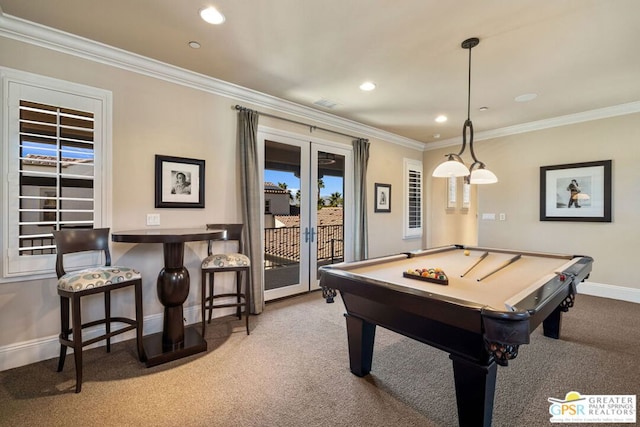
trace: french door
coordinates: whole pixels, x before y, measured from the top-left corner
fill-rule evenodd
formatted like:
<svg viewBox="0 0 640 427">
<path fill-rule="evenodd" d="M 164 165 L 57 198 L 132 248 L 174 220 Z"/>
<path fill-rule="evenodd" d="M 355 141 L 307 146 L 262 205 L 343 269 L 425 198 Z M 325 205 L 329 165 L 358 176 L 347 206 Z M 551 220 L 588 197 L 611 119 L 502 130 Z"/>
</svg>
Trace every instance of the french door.
<svg viewBox="0 0 640 427">
<path fill-rule="evenodd" d="M 353 242 L 344 236 L 352 236 L 353 220 L 353 178 L 352 153 L 350 146 L 324 141 L 306 136 L 272 129 L 260 128 L 258 135 L 263 167 L 263 257 L 265 297 L 266 301 L 318 289 L 318 266 L 352 259 Z"/>
</svg>

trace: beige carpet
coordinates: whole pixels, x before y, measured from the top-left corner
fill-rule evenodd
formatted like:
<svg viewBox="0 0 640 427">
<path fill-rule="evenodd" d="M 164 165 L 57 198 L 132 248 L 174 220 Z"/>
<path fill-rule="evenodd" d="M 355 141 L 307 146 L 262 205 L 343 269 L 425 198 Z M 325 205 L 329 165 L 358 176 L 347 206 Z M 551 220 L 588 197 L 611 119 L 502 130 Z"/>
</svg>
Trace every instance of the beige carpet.
<svg viewBox="0 0 640 427">
<path fill-rule="evenodd" d="M 349 372 L 344 309 L 341 299 L 328 305 L 317 292 L 268 304 L 264 313 L 251 319 L 251 336 L 246 335 L 243 322 L 230 318 L 219 319 L 207 330 L 208 352 L 151 368 L 136 362 L 133 340 L 115 345 L 110 355 L 97 348 L 86 352 L 83 388 L 81 394 L 74 394 L 75 378 L 72 357 L 68 357 L 64 372 L 56 373 L 57 360 L 53 359 L 0 373 L 0 426 L 7 426 L 351 426 L 456 426 L 457 419 L 451 362 L 447 354 L 381 328 L 377 329 L 372 372 L 368 377 L 358 378 Z M 543 337 L 540 328 L 534 332 L 531 343 L 521 347 L 519 356 L 506 367 L 499 367 L 493 419 L 493 426 L 550 426 L 547 397 L 562 398 L 569 390 L 585 394 L 640 394 L 640 305 L 580 295 L 574 308 L 564 315 L 561 341 Z"/>
</svg>

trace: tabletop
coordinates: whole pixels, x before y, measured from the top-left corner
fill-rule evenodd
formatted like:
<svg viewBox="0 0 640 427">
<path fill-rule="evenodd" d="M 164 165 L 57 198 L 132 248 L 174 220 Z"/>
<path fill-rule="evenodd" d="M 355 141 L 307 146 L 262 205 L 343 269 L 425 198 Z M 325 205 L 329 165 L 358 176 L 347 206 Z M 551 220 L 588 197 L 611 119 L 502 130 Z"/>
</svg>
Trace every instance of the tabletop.
<svg viewBox="0 0 640 427">
<path fill-rule="evenodd" d="M 213 239 L 218 239 L 223 237 L 225 232 L 223 229 L 189 228 L 148 228 L 150 229 L 129 230 L 112 232 L 112 240 L 115 242 L 138 243 L 179 243 L 193 241 L 199 241 Z"/>
</svg>

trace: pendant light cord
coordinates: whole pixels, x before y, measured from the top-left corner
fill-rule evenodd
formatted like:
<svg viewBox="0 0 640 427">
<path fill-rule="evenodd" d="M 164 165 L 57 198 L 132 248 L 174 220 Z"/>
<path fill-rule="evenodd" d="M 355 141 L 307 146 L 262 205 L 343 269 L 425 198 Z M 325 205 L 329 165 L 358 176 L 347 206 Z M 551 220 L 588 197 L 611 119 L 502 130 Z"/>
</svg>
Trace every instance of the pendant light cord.
<svg viewBox="0 0 640 427">
<path fill-rule="evenodd" d="M 474 136 L 473 129 L 473 125 L 470 118 L 470 107 L 471 85 L 471 54 L 472 48 L 478 43 L 474 44 L 473 43 L 468 46 L 469 53 L 468 62 L 468 94 L 467 119 L 464 126 L 463 131 L 463 139 L 466 139 L 467 128 L 469 128 L 469 148 L 471 156 L 475 163 L 480 163 L 476 157 L 474 151 L 473 144 Z"/>
<path fill-rule="evenodd" d="M 471 82 L 471 53 L 472 47 L 469 47 L 468 71 L 468 101 L 467 116 L 467 120 L 470 120 L 470 102 Z"/>
</svg>

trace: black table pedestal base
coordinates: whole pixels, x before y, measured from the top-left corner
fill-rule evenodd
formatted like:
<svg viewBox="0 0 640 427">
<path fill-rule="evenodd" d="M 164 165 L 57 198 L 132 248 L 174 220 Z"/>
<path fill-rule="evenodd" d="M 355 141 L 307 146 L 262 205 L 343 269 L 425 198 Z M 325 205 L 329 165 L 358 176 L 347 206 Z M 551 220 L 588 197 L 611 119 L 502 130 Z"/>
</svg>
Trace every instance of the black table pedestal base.
<svg viewBox="0 0 640 427">
<path fill-rule="evenodd" d="M 184 343 L 181 345 L 176 345 L 174 349 L 163 348 L 163 332 L 148 335 L 143 338 L 145 352 L 147 357 L 146 366 L 151 367 L 181 358 L 193 355 L 207 350 L 207 344 L 196 327 L 186 327 L 184 333 Z"/>
</svg>

